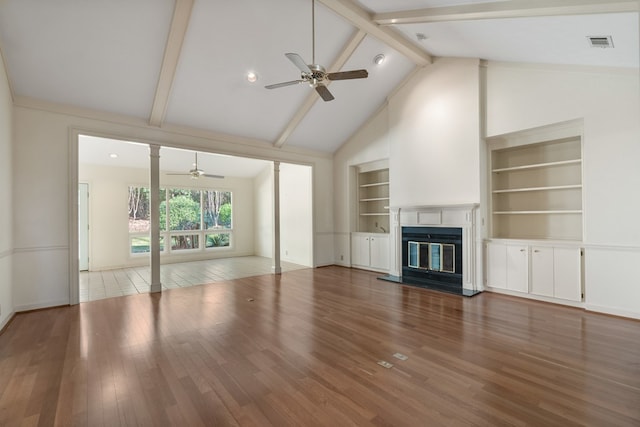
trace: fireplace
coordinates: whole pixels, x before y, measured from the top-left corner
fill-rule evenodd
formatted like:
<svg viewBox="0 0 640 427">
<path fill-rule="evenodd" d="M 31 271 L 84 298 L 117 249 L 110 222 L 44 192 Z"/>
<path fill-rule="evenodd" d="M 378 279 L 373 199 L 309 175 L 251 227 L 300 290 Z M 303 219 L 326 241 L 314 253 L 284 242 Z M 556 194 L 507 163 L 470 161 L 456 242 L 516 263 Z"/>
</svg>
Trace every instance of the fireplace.
<svg viewBox="0 0 640 427">
<path fill-rule="evenodd" d="M 389 274 L 379 279 L 397 283 L 404 283 L 453 293 L 466 296 L 474 296 L 481 292 L 482 271 L 478 263 L 482 261 L 478 257 L 481 252 L 481 242 L 476 233 L 476 220 L 478 216 L 478 204 L 416 206 L 393 206 L 389 207 L 390 217 L 390 263 Z"/>
<path fill-rule="evenodd" d="M 406 226 L 402 228 L 402 282 L 459 294 L 463 294 L 462 228 L 442 227 Z"/>
</svg>

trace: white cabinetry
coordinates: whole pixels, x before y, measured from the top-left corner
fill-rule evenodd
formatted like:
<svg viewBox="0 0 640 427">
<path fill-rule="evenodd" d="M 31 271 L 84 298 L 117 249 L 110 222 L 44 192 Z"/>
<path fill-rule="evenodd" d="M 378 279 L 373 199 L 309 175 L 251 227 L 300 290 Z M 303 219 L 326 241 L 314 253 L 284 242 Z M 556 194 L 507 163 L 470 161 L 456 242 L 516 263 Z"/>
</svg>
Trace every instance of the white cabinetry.
<svg viewBox="0 0 640 427">
<path fill-rule="evenodd" d="M 389 235 L 381 233 L 361 233 L 357 232 L 352 234 L 351 239 L 352 244 L 351 255 L 352 266 L 356 267 L 385 272 L 389 270 Z"/>
<path fill-rule="evenodd" d="M 507 289 L 508 289 L 520 292 L 528 292 L 528 250 L 527 246 L 519 245 L 506 245 L 506 259 L 507 263 L 506 267 L 507 273 Z"/>
<path fill-rule="evenodd" d="M 581 248 L 577 247 L 554 245 L 550 243 L 546 245 L 530 245 L 526 242 L 520 242 L 508 241 L 492 241 L 487 243 L 487 286 L 493 289 L 501 289 L 532 296 L 544 297 L 545 300 L 562 300 L 578 302 L 582 300 Z"/>
<path fill-rule="evenodd" d="M 581 252 L 579 248 L 546 247 L 534 246 L 533 248 L 531 261 L 532 267 L 531 293 L 533 294 L 574 301 L 580 301 L 582 298 L 581 279 Z"/>
<path fill-rule="evenodd" d="M 519 245 L 508 245 L 500 243 L 488 243 L 488 252 L 487 256 L 488 260 L 488 286 L 493 288 L 506 289 L 521 292 L 528 292 L 528 250 L 527 246 Z"/>
</svg>

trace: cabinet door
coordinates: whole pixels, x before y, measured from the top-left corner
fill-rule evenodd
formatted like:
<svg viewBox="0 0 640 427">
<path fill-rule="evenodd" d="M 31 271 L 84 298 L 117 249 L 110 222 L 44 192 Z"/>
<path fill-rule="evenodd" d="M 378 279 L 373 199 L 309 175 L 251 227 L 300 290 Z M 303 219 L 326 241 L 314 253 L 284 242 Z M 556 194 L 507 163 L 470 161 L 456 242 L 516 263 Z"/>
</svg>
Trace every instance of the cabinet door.
<svg viewBox="0 0 640 427">
<path fill-rule="evenodd" d="M 370 262 L 369 235 L 361 234 L 352 234 L 351 243 L 352 241 L 352 246 L 351 263 L 354 265 L 364 266 L 368 267 Z"/>
<path fill-rule="evenodd" d="M 532 247 L 532 261 L 531 293 L 534 294 L 544 296 L 554 297 L 554 248 L 548 247 Z"/>
<path fill-rule="evenodd" d="M 487 243 L 487 285 L 491 287 L 505 289 L 507 288 L 506 259 L 506 246 L 498 243 Z"/>
<path fill-rule="evenodd" d="M 508 245 L 506 249 L 507 267 L 507 289 L 522 292 L 528 292 L 528 251 L 527 246 L 519 245 Z"/>
<path fill-rule="evenodd" d="M 388 270 L 389 268 L 389 237 L 385 235 L 372 235 L 370 238 L 370 266 L 375 269 Z"/>
<path fill-rule="evenodd" d="M 581 278 L 581 257 L 579 248 L 554 248 L 554 297 L 575 301 L 581 301 L 582 297 Z"/>
</svg>

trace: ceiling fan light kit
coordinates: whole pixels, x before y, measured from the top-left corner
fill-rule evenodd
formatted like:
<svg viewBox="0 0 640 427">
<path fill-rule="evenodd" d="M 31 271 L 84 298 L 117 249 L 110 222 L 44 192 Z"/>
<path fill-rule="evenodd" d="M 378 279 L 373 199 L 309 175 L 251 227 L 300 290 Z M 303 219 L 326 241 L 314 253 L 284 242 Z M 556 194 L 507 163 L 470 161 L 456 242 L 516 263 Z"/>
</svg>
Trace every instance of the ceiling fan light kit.
<svg viewBox="0 0 640 427">
<path fill-rule="evenodd" d="M 315 90 L 324 101 L 332 101 L 334 97 L 326 86 L 330 81 L 367 78 L 368 74 L 367 70 L 363 69 L 330 73 L 327 73 L 325 67 L 315 63 L 315 0 L 312 0 L 312 64 L 308 64 L 303 60 L 301 56 L 295 53 L 285 53 L 285 55 L 301 72 L 300 79 L 264 86 L 268 89 L 274 89 L 297 84 L 306 83 Z M 384 54 L 382 56 L 384 61 Z"/>
<path fill-rule="evenodd" d="M 216 178 L 223 179 L 225 176 L 219 175 L 206 174 L 203 170 L 198 168 L 198 154 L 196 151 L 195 156 L 194 168 L 190 170 L 186 173 L 167 173 L 167 175 L 182 176 L 189 176 L 193 179 L 198 179 L 201 177 Z"/>
</svg>

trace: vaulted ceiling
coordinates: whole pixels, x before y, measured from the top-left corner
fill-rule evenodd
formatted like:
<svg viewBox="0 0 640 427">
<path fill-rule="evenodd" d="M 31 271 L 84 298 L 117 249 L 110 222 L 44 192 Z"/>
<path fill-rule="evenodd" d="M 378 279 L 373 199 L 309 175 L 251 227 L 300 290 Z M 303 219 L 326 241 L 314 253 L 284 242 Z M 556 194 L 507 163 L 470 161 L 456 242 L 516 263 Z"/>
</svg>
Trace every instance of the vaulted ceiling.
<svg viewBox="0 0 640 427">
<path fill-rule="evenodd" d="M 488 60 L 635 68 L 639 67 L 639 1 L 609 0 L 394 0 L 317 0 L 315 11 L 315 60 L 329 71 L 368 69 L 368 79 L 331 82 L 329 88 L 336 100 L 325 102 L 306 84 L 267 90 L 264 85 L 299 79 L 301 73 L 283 54 L 296 52 L 310 64 L 312 60 L 312 0 L 56 0 L 3 0 L 0 4 L 0 47 L 8 72 L 12 93 L 16 103 L 27 105 L 34 100 L 113 113 L 144 119 L 153 127 L 188 127 L 273 145 L 334 152 L 372 115 L 416 67 L 428 66 L 435 56 L 475 57 Z M 611 36 L 615 47 L 606 49 L 590 47 L 587 36 Z M 385 63 L 376 66 L 372 59 L 379 54 L 385 55 Z M 245 77 L 250 70 L 258 76 L 252 84 Z"/>
</svg>

